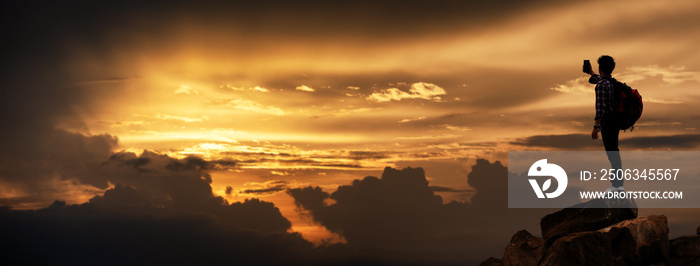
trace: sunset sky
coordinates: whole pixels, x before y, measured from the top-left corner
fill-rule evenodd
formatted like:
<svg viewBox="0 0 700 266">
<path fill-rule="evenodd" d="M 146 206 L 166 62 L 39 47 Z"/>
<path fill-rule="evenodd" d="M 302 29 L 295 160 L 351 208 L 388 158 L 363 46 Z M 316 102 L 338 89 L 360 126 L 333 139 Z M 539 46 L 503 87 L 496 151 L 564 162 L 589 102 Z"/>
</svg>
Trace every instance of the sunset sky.
<svg viewBox="0 0 700 266">
<path fill-rule="evenodd" d="M 180 1 L 117 3 L 86 1 L 30 3 L 11 1 L 2 4 L 4 36 L 0 147 L 0 204 L 18 210 L 46 208 L 56 200 L 79 205 L 122 184 L 143 192 L 142 183 L 121 177 L 109 162 L 145 158 L 167 164 L 195 156 L 208 164 L 203 174 L 209 176 L 212 195 L 232 203 L 254 198 L 273 203 L 291 224 L 290 230 L 315 244 L 353 241 L 326 228 L 320 215 L 306 213 L 289 191 L 311 186 L 330 193 L 367 176 L 381 177 L 385 168 L 423 167 L 431 190 L 446 204 L 453 200 L 467 205 L 479 190 L 467 178 L 479 158 L 506 166 L 508 150 L 602 150 L 602 141 L 589 139 L 594 115 L 594 92 L 580 68 L 585 58 L 594 62 L 603 53 L 615 57 L 617 64 L 613 76 L 639 90 L 644 98 L 644 113 L 634 132 L 621 132 L 621 150 L 696 150 L 700 144 L 700 52 L 700 1 L 639 1 L 284 1 L 211 3 L 207 1 Z M 499 255 L 509 236 L 489 242 L 484 252 L 465 257 L 471 261 Z M 682 212 L 668 216 L 673 226 L 697 226 L 700 220 L 688 221 Z M 523 226 L 498 220 L 507 236 Z M 537 220 L 528 221 L 537 230 Z"/>
</svg>

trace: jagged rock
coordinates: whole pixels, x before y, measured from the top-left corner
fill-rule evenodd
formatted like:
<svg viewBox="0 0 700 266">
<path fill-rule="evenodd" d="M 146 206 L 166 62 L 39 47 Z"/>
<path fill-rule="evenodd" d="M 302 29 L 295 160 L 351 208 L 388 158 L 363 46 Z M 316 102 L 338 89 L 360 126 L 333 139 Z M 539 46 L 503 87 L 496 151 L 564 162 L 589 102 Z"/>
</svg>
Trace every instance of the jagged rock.
<svg viewBox="0 0 700 266">
<path fill-rule="evenodd" d="M 692 236 L 682 236 L 677 238 L 670 241 L 669 260 L 669 265 L 700 265 L 700 235 L 696 235 Z"/>
<path fill-rule="evenodd" d="M 635 254 L 635 246 L 634 239 L 627 228 L 612 228 L 606 231 L 591 231 L 574 233 L 558 238 L 546 252 L 538 265 L 625 265 L 627 261 L 633 261 Z"/>
<path fill-rule="evenodd" d="M 669 230 L 666 215 L 654 215 L 637 218 L 637 207 L 633 200 L 601 200 L 594 200 L 552 213 L 542 218 L 540 225 L 544 239 L 533 236 L 523 229 L 514 235 L 505 250 L 501 265 L 671 265 L 700 265 L 700 235 L 685 236 L 669 241 L 668 236 Z"/>
<path fill-rule="evenodd" d="M 521 230 L 514 235 L 505 250 L 504 253 L 501 265 L 536 265 L 542 256 L 542 249 L 545 241 L 541 238 L 534 236 L 525 230 Z"/>
<path fill-rule="evenodd" d="M 540 224 L 543 238 L 545 239 L 545 247 L 551 246 L 558 238 L 572 233 L 598 230 L 625 220 L 636 218 L 638 213 L 636 204 L 633 200 L 625 199 L 596 199 L 573 206 L 542 217 Z"/>
<path fill-rule="evenodd" d="M 496 257 L 491 257 L 487 259 L 479 264 L 479 266 L 498 266 L 503 265 L 500 263 L 502 263 L 501 259 L 495 258 Z"/>
<path fill-rule="evenodd" d="M 669 256 L 668 232 L 667 219 L 664 215 L 653 215 L 646 217 L 642 217 L 630 220 L 626 220 L 599 230 L 574 233 L 558 238 L 546 251 L 539 265 L 657 265 L 665 264 Z"/>
<path fill-rule="evenodd" d="M 636 245 L 635 249 L 636 253 L 633 260 L 639 262 L 644 262 L 644 264 L 664 263 L 669 258 L 669 242 L 668 235 L 669 231 L 666 216 L 662 215 L 653 215 L 646 217 L 642 217 L 630 220 L 623 221 L 598 231 L 606 232 L 616 228 L 624 228 L 628 229 L 633 238 Z"/>
</svg>

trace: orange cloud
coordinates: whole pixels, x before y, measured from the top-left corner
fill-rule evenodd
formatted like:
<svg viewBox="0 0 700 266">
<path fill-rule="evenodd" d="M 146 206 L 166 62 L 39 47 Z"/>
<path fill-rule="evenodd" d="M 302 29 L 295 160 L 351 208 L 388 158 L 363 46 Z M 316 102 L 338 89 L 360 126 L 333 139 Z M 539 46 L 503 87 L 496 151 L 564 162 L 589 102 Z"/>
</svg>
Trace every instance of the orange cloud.
<svg viewBox="0 0 700 266">
<path fill-rule="evenodd" d="M 237 99 L 229 101 L 228 106 L 238 109 L 243 110 L 273 115 L 277 116 L 281 116 L 287 114 L 283 110 L 277 107 L 271 106 L 266 106 L 256 102 L 250 100 L 240 99 Z"/>
<path fill-rule="evenodd" d="M 367 100 L 377 102 L 400 101 L 404 99 L 422 99 L 434 101 L 441 101 L 440 95 L 446 95 L 446 91 L 442 88 L 432 83 L 419 82 L 411 84 L 410 88 L 408 92 L 403 91 L 397 88 L 389 88 L 389 89 L 374 93 L 367 97 Z"/>
<path fill-rule="evenodd" d="M 306 85 L 301 85 L 296 87 L 296 90 L 308 92 L 313 92 L 316 90 Z"/>
</svg>

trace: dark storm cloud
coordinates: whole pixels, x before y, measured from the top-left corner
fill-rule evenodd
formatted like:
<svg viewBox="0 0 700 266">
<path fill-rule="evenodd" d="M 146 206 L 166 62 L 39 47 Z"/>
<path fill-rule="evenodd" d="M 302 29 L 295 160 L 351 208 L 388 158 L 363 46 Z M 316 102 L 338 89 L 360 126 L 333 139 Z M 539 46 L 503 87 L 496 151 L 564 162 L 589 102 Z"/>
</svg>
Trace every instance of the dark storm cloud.
<svg viewBox="0 0 700 266">
<path fill-rule="evenodd" d="M 103 189 L 107 188 L 109 182 L 104 176 L 94 175 L 94 169 L 111 155 L 111 151 L 117 144 L 116 137 L 108 135 L 87 136 L 41 125 L 30 125 L 13 127 L 0 133 L 0 182 L 7 189 L 17 190 L 24 197 L 18 198 L 13 197 L 0 199 L 3 204 L 13 202 L 12 206 L 27 203 L 48 203 L 52 201 L 59 195 L 64 195 L 70 191 L 82 193 L 81 189 L 89 189 L 70 185 L 64 187 L 57 185 L 65 180 L 66 184 L 85 185 L 96 188 Z M 26 123 L 31 124 L 36 122 L 29 119 Z"/>
<path fill-rule="evenodd" d="M 700 134 L 678 134 L 680 135 L 660 136 L 637 137 L 621 140 L 623 145 L 641 149 L 692 149 L 697 148 L 700 144 Z"/>
<path fill-rule="evenodd" d="M 290 222 L 284 218 L 273 204 L 254 199 L 241 203 L 228 204 L 226 200 L 213 194 L 211 186 L 212 179 L 207 171 L 213 164 L 197 157 L 189 157 L 182 159 L 177 159 L 151 152 L 146 151 L 139 155 L 127 152 L 116 153 L 98 164 L 79 165 L 75 168 L 82 169 L 79 173 L 84 176 L 79 181 L 88 180 L 92 177 L 106 187 L 109 182 L 116 186 L 104 192 L 103 196 L 95 196 L 88 202 L 90 206 L 97 205 L 104 209 L 115 210 L 129 214 L 145 214 L 162 213 L 170 215 L 175 215 L 179 213 L 202 212 L 212 215 L 226 223 L 234 225 L 241 225 L 249 229 L 256 229 L 268 232 L 284 232 L 291 227 Z M 50 193 L 47 197 L 57 197 Z"/>
<path fill-rule="evenodd" d="M 273 187 L 261 189 L 248 189 L 243 191 L 243 193 L 252 194 L 265 194 L 273 192 L 277 192 L 285 190 L 286 186 L 279 185 Z"/>
<path fill-rule="evenodd" d="M 323 191 L 320 187 L 315 187 L 309 186 L 307 187 L 290 189 L 286 192 L 295 199 L 296 206 L 302 207 L 313 212 L 323 211 L 321 210 L 326 207 L 323 201 L 330 197 L 329 193 Z"/>
<path fill-rule="evenodd" d="M 138 155 L 122 152 L 113 155 L 93 173 L 117 185 L 83 204 L 70 205 L 58 200 L 49 207 L 34 211 L 12 211 L 6 208 L 0 209 L 0 232 L 4 238 L 0 252 L 5 262 L 38 264 L 43 263 L 76 264 L 211 264 L 224 261 L 233 261 L 246 264 L 259 264 L 287 262 L 298 263 L 311 261 L 312 244 L 303 239 L 299 234 L 286 232 L 291 228 L 291 224 L 272 203 L 254 199 L 249 199 L 231 204 L 212 193 L 210 176 L 204 171 L 210 167 L 206 161 L 195 157 L 177 159 L 149 152 Z"/>
<path fill-rule="evenodd" d="M 631 137 L 627 138 L 623 135 L 620 141 L 621 149 L 653 149 L 657 150 L 672 149 L 692 149 L 700 146 L 700 134 L 680 134 L 676 135 L 656 136 Z M 537 135 L 528 137 L 511 142 L 511 144 L 533 147 L 542 147 L 564 149 L 582 149 L 599 148 L 603 146 L 601 142 L 591 140 L 591 136 L 587 134 L 568 134 L 566 135 Z"/>
<path fill-rule="evenodd" d="M 511 142 L 509 144 L 536 147 L 544 147 L 566 149 L 580 149 L 589 148 L 602 145 L 601 143 L 591 140 L 591 135 L 581 134 L 568 134 L 566 135 L 537 135 L 528 137 Z"/>
<path fill-rule="evenodd" d="M 355 180 L 349 185 L 340 186 L 334 193 L 328 193 L 317 187 L 309 187 L 289 189 L 288 194 L 292 196 L 298 206 L 309 211 L 312 218 L 330 230 L 341 234 L 347 241 L 346 248 L 367 257 L 378 258 L 392 261 L 430 261 L 434 263 L 475 263 L 481 260 L 485 251 L 507 241 L 516 227 L 536 226 L 539 218 L 546 210 L 527 211 L 507 209 L 507 169 L 498 162 L 492 164 L 480 158 L 468 176 L 469 185 L 476 189 L 477 193 L 472 199 L 472 203 L 454 202 L 443 205 L 442 198 L 434 194 L 433 188 L 429 185 L 422 168 L 408 168 L 401 170 L 386 168 L 381 178 L 369 176 L 361 180 Z M 509 220 L 516 217 L 525 222 L 519 225 L 513 225 Z M 329 205 L 326 199 L 330 199 L 335 202 Z"/>
<path fill-rule="evenodd" d="M 235 167 L 238 163 L 238 161 L 229 159 L 220 159 L 216 160 L 209 160 L 208 163 L 210 168 L 215 169 L 230 169 Z"/>
<path fill-rule="evenodd" d="M 267 183 L 267 187 L 263 188 L 253 189 L 249 189 L 243 190 L 243 192 L 241 193 L 254 194 L 265 194 L 283 191 L 284 190 L 288 187 L 288 182 L 283 180 L 280 180 L 276 181 Z"/>
<path fill-rule="evenodd" d="M 247 227 L 254 224 L 231 224 L 231 217 L 239 217 L 267 223 L 269 219 L 283 219 L 278 212 L 277 217 L 262 217 L 257 214 L 266 212 L 268 207 L 259 204 L 272 204 L 256 201 L 250 201 L 230 206 L 219 214 L 212 214 L 205 212 L 176 213 L 170 214 L 168 209 L 162 209 L 149 203 L 143 196 L 139 197 L 136 191 L 127 187 L 117 187 L 103 197 L 81 205 L 68 205 L 58 201 L 47 208 L 35 211 L 11 211 L 4 208 L 0 210 L 0 229 L 5 240 L 1 245 L 4 263 L 13 264 L 99 264 L 103 265 L 146 264 L 213 264 L 228 261 L 245 264 L 262 264 L 287 262 L 292 264 L 311 261 L 312 244 L 303 240 L 299 235 L 276 231 L 266 231 Z M 139 208 L 149 210 L 140 213 Z"/>
<path fill-rule="evenodd" d="M 176 159 L 168 156 L 146 151 L 140 155 L 126 152 L 116 153 L 96 169 L 94 174 L 105 177 L 110 183 L 125 186 L 130 189 L 117 190 L 119 187 L 107 191 L 104 195 L 93 198 L 90 203 L 102 202 L 117 191 L 141 195 L 145 201 L 142 205 L 152 206 L 145 210 L 144 214 L 165 212 L 176 214 L 182 212 L 188 213 L 193 212 L 197 213 L 202 212 L 216 217 L 225 223 L 268 232 L 285 232 L 291 228 L 291 224 L 272 203 L 264 202 L 255 199 L 230 204 L 224 199 L 213 194 L 211 186 L 212 179 L 207 170 L 212 168 L 213 164 L 198 157 L 189 157 L 182 159 Z M 286 186 L 286 182 L 272 182 L 271 185 Z M 116 200 L 112 202 L 124 202 L 129 197 L 122 197 L 123 200 Z M 233 188 L 227 188 L 227 192 L 232 192 Z M 251 191 L 254 193 L 262 191 Z"/>
</svg>

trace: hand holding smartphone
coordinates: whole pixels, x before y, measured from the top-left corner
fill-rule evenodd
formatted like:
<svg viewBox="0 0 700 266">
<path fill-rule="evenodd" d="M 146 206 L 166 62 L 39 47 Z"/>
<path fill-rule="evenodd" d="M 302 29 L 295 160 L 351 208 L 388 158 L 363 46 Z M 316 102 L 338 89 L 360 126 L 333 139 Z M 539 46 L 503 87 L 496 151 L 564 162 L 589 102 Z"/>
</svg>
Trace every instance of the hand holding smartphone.
<svg viewBox="0 0 700 266">
<path fill-rule="evenodd" d="M 586 73 L 590 74 L 592 71 L 592 67 L 589 60 L 584 60 L 583 67 L 583 72 Z"/>
</svg>

